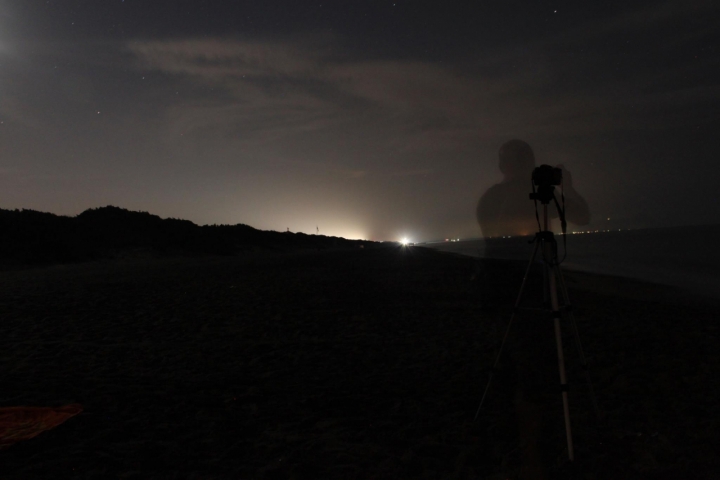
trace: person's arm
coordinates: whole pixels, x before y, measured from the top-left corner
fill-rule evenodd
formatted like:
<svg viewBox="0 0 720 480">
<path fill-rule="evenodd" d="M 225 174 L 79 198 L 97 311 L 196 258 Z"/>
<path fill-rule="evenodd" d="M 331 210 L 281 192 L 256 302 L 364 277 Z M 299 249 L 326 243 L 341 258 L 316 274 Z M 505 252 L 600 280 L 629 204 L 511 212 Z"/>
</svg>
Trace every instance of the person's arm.
<svg viewBox="0 0 720 480">
<path fill-rule="evenodd" d="M 571 173 L 562 165 L 557 166 L 563 171 L 563 190 L 565 201 L 566 220 L 577 225 L 587 225 L 590 221 L 591 217 L 588 204 L 585 200 L 573 187 Z"/>
</svg>

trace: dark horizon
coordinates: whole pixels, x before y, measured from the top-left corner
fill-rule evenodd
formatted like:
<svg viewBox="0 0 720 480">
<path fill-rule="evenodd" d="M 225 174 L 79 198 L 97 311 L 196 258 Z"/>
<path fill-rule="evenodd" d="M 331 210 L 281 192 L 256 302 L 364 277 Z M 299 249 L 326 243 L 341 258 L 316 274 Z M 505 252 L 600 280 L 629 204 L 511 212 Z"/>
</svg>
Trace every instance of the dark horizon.
<svg viewBox="0 0 720 480">
<path fill-rule="evenodd" d="M 406 237 L 390 240 L 353 239 L 340 236 L 328 235 L 319 231 L 309 233 L 286 230 L 268 230 L 258 229 L 254 226 L 242 223 L 228 224 L 198 224 L 188 219 L 173 217 L 163 217 L 146 210 L 132 210 L 112 205 L 108 205 L 86 209 L 76 215 L 64 215 L 24 208 L 8 209 L 0 208 L 0 213 L 34 213 L 43 215 L 48 214 L 63 219 L 76 219 L 95 212 L 110 210 L 118 210 L 131 215 L 138 214 L 142 216 L 154 217 L 161 221 L 172 221 L 190 224 L 195 227 L 246 227 L 261 233 L 287 233 L 332 238 L 337 238 L 343 240 L 366 240 L 370 242 L 383 242 L 416 245 L 433 244 L 449 242 L 470 242 L 481 241 L 485 239 L 482 234 L 468 237 L 442 237 L 417 240 Z M 603 230 L 590 230 L 588 226 L 568 229 L 567 235 L 584 234 L 626 232 L 648 230 L 677 229 L 685 228 L 698 229 L 720 227 L 720 223 L 710 223 L 706 224 L 692 224 L 665 226 L 648 226 L 607 229 Z M 531 238 L 534 234 L 521 235 L 519 236 Z"/>
<path fill-rule="evenodd" d="M 0 186 L 3 192 L 0 209 L 24 208 L 71 216 L 106 204 L 204 224 L 246 224 L 262 230 L 291 231 L 376 240 L 467 238 L 482 236 L 473 212 L 481 194 L 500 180 L 497 149 L 507 140 L 520 137 L 532 146 L 538 164 L 564 164 L 590 208 L 592 220 L 583 230 L 720 224 L 716 185 L 720 172 L 714 135 L 719 126 L 720 86 L 716 77 L 719 7 L 712 2 L 604 2 L 600 5 L 555 4 L 439 5 L 434 2 L 345 2 L 341 5 L 288 2 L 239 3 L 103 1 L 88 3 L 29 0 L 20 4 L 3 3 L 0 24 Z"/>
</svg>

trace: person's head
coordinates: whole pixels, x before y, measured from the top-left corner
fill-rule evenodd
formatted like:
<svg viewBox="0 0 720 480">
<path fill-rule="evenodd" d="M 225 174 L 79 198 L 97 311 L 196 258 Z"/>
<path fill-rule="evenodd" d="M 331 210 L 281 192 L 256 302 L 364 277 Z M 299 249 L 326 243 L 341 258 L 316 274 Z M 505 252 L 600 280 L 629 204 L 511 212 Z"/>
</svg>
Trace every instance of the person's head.
<svg viewBox="0 0 720 480">
<path fill-rule="evenodd" d="M 532 172 L 535 166 L 535 159 L 534 154 L 529 144 L 521 140 L 513 139 L 502 145 L 499 151 L 499 168 L 504 175 L 506 180 L 513 180 L 517 178 L 527 177 L 529 179 Z"/>
</svg>

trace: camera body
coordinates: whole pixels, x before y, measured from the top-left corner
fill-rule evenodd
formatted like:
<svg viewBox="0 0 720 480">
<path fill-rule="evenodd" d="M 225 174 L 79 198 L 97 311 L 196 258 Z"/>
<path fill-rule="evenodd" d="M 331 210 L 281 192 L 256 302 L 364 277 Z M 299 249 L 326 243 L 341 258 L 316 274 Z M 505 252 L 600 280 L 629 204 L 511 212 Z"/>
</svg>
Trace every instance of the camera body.
<svg viewBox="0 0 720 480">
<path fill-rule="evenodd" d="M 562 170 L 559 168 L 553 167 L 549 165 L 541 165 L 533 170 L 532 175 L 533 184 L 540 187 L 556 186 L 562 184 Z"/>
</svg>

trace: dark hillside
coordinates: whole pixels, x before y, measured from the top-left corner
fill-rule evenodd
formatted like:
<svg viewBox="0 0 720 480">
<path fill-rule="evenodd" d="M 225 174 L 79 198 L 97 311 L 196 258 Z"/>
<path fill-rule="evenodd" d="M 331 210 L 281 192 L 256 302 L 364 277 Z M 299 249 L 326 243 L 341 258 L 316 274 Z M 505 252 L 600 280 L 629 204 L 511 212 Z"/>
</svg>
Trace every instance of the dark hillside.
<svg viewBox="0 0 720 480">
<path fill-rule="evenodd" d="M 164 219 L 146 212 L 137 212 L 111 206 L 89 209 L 74 217 L 61 216 L 30 210 L 0 210 L 0 264 L 4 267 L 17 267 L 74 262 L 139 255 L 163 256 L 174 255 L 231 255 L 252 249 L 277 250 L 358 246 L 369 242 L 348 240 L 341 238 L 282 232 L 262 231 L 243 224 L 199 226 L 190 221 L 171 218 Z"/>
</svg>

